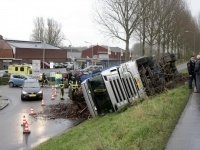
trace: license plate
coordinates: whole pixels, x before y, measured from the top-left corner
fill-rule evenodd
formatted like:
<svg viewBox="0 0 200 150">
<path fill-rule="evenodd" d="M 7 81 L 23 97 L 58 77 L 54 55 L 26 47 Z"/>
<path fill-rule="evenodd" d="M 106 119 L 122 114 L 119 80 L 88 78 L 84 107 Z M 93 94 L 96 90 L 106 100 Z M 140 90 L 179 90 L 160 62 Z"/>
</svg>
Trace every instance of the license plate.
<svg viewBox="0 0 200 150">
<path fill-rule="evenodd" d="M 30 94 L 29 97 L 36 97 L 36 94 Z"/>
</svg>

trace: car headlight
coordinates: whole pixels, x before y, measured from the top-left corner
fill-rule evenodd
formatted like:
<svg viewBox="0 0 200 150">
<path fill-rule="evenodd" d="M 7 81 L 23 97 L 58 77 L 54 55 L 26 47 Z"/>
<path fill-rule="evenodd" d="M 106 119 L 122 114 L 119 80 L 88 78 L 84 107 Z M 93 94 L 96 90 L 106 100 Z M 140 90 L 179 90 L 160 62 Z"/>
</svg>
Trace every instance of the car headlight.
<svg viewBox="0 0 200 150">
<path fill-rule="evenodd" d="M 26 94 L 28 93 L 22 90 L 22 94 Z"/>
<path fill-rule="evenodd" d="M 41 90 L 37 93 L 41 94 L 42 92 L 42 90 Z"/>
</svg>

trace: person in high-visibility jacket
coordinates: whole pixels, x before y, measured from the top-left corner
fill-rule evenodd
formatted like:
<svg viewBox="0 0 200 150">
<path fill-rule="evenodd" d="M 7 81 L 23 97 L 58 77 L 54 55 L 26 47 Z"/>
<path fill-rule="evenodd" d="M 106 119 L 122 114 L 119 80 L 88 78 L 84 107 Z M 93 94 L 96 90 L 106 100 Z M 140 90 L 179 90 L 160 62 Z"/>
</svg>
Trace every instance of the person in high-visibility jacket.
<svg viewBox="0 0 200 150">
<path fill-rule="evenodd" d="M 59 84 L 60 90 L 60 100 L 66 100 L 62 97 L 64 97 L 64 84 Z"/>
<path fill-rule="evenodd" d="M 59 83 L 58 81 L 59 77 L 58 71 L 55 75 L 55 87 L 58 87 Z"/>
<path fill-rule="evenodd" d="M 62 75 L 60 71 L 59 72 L 58 84 L 61 84 L 62 82 Z"/>
</svg>

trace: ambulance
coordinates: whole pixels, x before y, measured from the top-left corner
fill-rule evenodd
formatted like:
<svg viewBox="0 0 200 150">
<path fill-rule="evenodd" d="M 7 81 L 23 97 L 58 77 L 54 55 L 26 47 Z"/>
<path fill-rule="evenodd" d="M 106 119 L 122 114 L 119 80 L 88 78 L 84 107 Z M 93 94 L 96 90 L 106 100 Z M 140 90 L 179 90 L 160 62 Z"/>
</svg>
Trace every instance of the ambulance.
<svg viewBox="0 0 200 150">
<path fill-rule="evenodd" d="M 24 74 L 31 75 L 32 74 L 32 70 L 31 66 L 25 65 L 9 65 L 8 68 L 8 73 L 11 74 Z"/>
</svg>

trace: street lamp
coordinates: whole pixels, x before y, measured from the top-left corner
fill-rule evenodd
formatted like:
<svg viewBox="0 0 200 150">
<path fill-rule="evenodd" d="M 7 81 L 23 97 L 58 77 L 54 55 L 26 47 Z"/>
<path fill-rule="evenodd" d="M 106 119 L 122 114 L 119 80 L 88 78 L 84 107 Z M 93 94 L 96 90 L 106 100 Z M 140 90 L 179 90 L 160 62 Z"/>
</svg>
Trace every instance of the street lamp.
<svg viewBox="0 0 200 150">
<path fill-rule="evenodd" d="M 195 54 L 195 33 L 191 31 L 185 31 L 186 33 L 190 33 L 189 32 L 194 34 L 194 56 Z"/>
<path fill-rule="evenodd" d="M 93 65 L 93 47 L 92 43 L 85 41 L 85 43 L 88 43 L 92 45 L 92 67 Z"/>
<path fill-rule="evenodd" d="M 43 42 L 43 62 L 42 64 L 43 66 L 42 65 L 43 69 L 44 71 L 44 67 L 45 55 L 45 42 Z"/>
<path fill-rule="evenodd" d="M 72 45 L 70 40 L 69 39 L 65 39 L 68 40 L 70 42 L 71 54 L 72 55 Z M 71 56 L 71 61 L 73 57 L 73 56 Z"/>
</svg>

